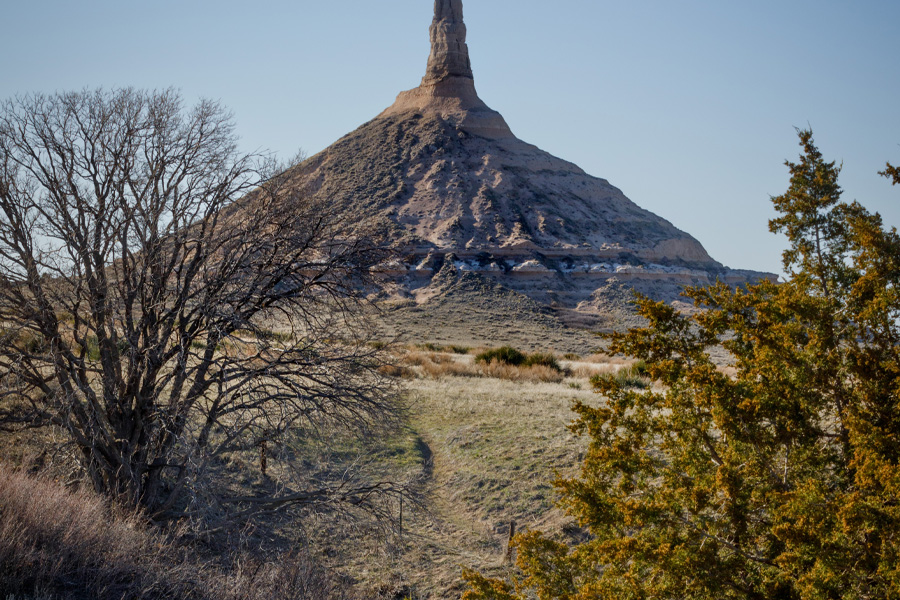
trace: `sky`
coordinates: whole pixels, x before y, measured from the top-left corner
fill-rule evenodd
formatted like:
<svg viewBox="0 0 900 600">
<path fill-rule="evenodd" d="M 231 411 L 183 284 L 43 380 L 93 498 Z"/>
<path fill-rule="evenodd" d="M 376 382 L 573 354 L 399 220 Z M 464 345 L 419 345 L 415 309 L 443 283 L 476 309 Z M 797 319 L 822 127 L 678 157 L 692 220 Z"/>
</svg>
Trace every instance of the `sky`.
<svg viewBox="0 0 900 600">
<path fill-rule="evenodd" d="M 754 0 L 638 0 L 611 2 L 603 0 L 464 0 L 475 84 L 482 99 L 505 117 L 516 136 L 609 181 L 639 205 L 662 216 L 700 240 L 713 258 L 731 267 L 780 272 L 784 240 L 768 231 L 767 221 L 774 215 L 769 198 L 787 190 L 789 176 L 783 160 L 799 156 L 795 127 L 811 127 L 826 159 L 841 162 L 844 196 L 882 214 L 887 225 L 900 227 L 900 189 L 877 175 L 887 161 L 900 164 L 900 3 L 895 0 Z M 233 112 L 244 151 L 272 150 L 287 159 L 300 150 L 311 156 L 383 111 L 401 91 L 417 86 L 426 68 L 433 0 L 346 1 L 130 0 L 0 0 L 4 24 L 0 40 L 0 98 L 29 93 L 129 86 L 152 89 L 178 88 L 189 105 L 203 97 L 219 100 Z"/>
</svg>

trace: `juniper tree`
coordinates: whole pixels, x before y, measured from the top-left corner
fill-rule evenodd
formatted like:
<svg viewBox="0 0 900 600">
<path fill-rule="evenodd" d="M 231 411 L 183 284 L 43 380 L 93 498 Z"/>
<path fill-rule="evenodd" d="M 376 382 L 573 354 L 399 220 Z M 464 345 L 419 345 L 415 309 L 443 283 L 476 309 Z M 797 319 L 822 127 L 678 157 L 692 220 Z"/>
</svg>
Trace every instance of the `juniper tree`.
<svg viewBox="0 0 900 600">
<path fill-rule="evenodd" d="M 644 297 L 637 304 L 648 326 L 612 336 L 612 350 L 643 359 L 657 386 L 646 392 L 623 388 L 610 378 L 598 378 L 594 384 L 605 400 L 597 405 L 575 404 L 574 432 L 589 436 L 590 446 L 579 477 L 557 481 L 561 505 L 591 533 L 590 541 L 570 546 L 536 531 L 518 537 L 517 580 L 492 580 L 470 572 L 465 599 L 705 599 L 900 599 L 900 236 L 859 204 L 842 202 L 838 166 L 823 159 L 809 131 L 799 131 L 803 153 L 798 162 L 786 162 L 792 176 L 788 191 L 772 200 L 780 215 L 769 223 L 773 231 L 786 234 L 790 246 L 784 254 L 785 283 L 762 282 L 739 290 L 722 284 L 685 291 L 702 310 L 690 317 Z M 733 374 L 728 374 L 711 360 L 710 349 L 722 343 L 733 356 Z"/>
</svg>

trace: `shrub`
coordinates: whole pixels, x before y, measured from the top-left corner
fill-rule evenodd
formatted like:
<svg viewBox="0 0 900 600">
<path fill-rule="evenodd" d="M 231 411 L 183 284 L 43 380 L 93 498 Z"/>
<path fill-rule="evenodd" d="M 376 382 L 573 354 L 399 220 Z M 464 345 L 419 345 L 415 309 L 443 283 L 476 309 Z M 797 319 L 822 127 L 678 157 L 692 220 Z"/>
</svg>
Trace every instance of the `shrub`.
<svg viewBox="0 0 900 600">
<path fill-rule="evenodd" d="M 601 379 L 610 379 L 614 381 L 623 388 L 635 388 L 644 389 L 650 387 L 651 381 L 646 363 L 642 360 L 620 369 L 612 374 L 596 374 L 591 379 L 592 384 L 597 385 Z"/>
<path fill-rule="evenodd" d="M 23 331 L 18 337 L 19 347 L 25 352 L 29 354 L 44 354 L 50 349 L 45 338 L 42 334 L 29 331 Z"/>
<path fill-rule="evenodd" d="M 406 378 L 412 376 L 412 372 L 406 367 L 398 365 L 387 364 L 378 368 L 379 373 L 385 376 L 397 378 Z"/>
<path fill-rule="evenodd" d="M 562 371 L 556 356 L 551 353 L 534 353 L 527 356 L 522 366 L 530 367 L 531 366 L 544 366 L 556 371 Z"/>
<path fill-rule="evenodd" d="M 508 365 L 519 366 L 526 362 L 526 357 L 521 351 L 509 346 L 498 347 L 500 348 L 488 349 L 476 355 L 475 360 L 478 363 L 486 363 L 497 362 Z"/>
<path fill-rule="evenodd" d="M 417 347 L 423 350 L 434 352 L 445 352 L 445 347 L 435 344 L 431 342 L 425 342 L 427 343 L 418 344 Z"/>
</svg>

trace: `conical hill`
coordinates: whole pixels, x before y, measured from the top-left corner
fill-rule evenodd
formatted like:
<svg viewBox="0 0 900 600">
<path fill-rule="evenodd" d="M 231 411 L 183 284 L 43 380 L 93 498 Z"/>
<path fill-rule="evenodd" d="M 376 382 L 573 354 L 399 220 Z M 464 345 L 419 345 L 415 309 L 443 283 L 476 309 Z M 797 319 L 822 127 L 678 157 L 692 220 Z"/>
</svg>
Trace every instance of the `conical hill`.
<svg viewBox="0 0 900 600">
<path fill-rule="evenodd" d="M 718 278 L 737 283 L 768 274 L 730 271 L 712 259 L 698 241 L 657 215 L 639 207 L 608 182 L 515 137 L 501 115 L 488 107 L 476 94 L 466 43 L 461 0 L 437 0 L 431 31 L 432 48 L 422 85 L 399 95 L 396 103 L 372 120 L 298 166 L 292 175 L 307 189 L 338 207 L 367 210 L 388 222 L 404 249 L 404 260 L 393 267 L 398 281 L 411 292 L 427 286 L 446 260 L 452 260 L 459 270 L 478 273 L 542 301 L 554 300 L 572 308 L 598 306 L 595 292 L 608 287 L 610 279 L 643 289 L 653 281 L 672 291 L 683 285 L 712 282 Z"/>
</svg>

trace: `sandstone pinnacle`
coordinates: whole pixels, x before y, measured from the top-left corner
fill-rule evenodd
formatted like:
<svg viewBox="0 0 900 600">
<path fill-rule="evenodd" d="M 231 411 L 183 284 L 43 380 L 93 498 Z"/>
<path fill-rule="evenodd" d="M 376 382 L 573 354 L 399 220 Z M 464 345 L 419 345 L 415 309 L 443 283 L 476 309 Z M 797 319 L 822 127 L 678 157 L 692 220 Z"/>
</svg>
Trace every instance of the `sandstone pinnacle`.
<svg viewBox="0 0 900 600">
<path fill-rule="evenodd" d="M 483 137 L 497 139 L 514 137 L 502 116 L 487 106 L 477 95 L 466 42 L 466 29 L 463 19 L 462 0 L 435 0 L 433 20 L 430 29 L 431 50 L 429 55 L 426 72 L 419 87 L 400 93 L 394 104 L 382 113 L 382 117 L 411 113 L 436 116 L 452 122 L 462 130 Z"/>
<path fill-rule="evenodd" d="M 426 74 L 423 80 L 422 85 L 433 85 L 451 77 L 473 78 L 466 40 L 466 29 L 463 19 L 462 0 L 435 0 L 435 16 L 430 28 L 431 50 L 428 62 Z"/>
</svg>

